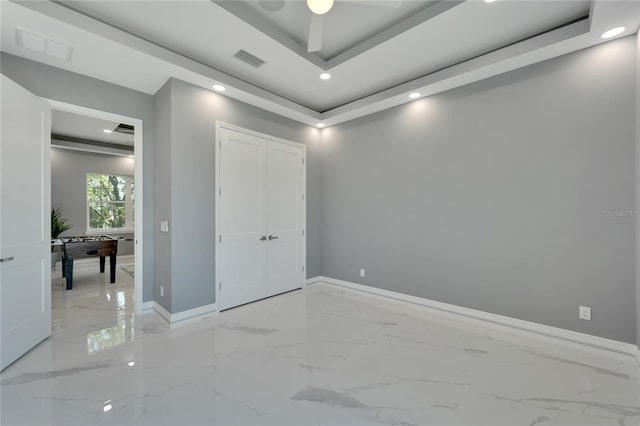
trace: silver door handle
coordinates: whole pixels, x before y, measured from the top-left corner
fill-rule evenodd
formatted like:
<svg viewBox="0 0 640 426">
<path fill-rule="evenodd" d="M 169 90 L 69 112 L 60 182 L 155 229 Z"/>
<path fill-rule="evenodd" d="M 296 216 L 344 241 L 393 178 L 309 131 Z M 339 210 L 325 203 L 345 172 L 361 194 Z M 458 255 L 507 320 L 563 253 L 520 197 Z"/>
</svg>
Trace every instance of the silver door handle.
<svg viewBox="0 0 640 426">
<path fill-rule="evenodd" d="M 280 238 L 277 236 L 273 236 L 271 235 L 267 238 L 270 240 L 274 240 Z"/>
<path fill-rule="evenodd" d="M 0 259 L 0 263 L 3 262 L 7 262 L 12 261 L 14 260 L 14 256 L 9 256 L 11 257 L 2 258 Z"/>
<path fill-rule="evenodd" d="M 267 240 L 267 237 L 265 236 L 263 236 L 258 240 L 263 241 Z"/>
</svg>

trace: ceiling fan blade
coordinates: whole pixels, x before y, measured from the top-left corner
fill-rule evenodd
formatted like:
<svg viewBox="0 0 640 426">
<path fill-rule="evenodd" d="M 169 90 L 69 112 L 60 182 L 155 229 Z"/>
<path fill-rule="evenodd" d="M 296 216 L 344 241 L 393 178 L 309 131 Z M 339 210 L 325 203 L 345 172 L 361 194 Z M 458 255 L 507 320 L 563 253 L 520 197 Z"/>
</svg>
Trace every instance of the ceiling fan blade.
<svg viewBox="0 0 640 426">
<path fill-rule="evenodd" d="M 317 52 L 322 49 L 323 27 L 323 15 L 319 15 L 312 13 L 309 32 L 308 43 L 308 52 Z"/>
<path fill-rule="evenodd" d="M 373 6 L 388 7 L 397 8 L 402 6 L 403 0 L 335 0 L 337 1 L 345 3 L 359 4 L 362 5 Z"/>
</svg>

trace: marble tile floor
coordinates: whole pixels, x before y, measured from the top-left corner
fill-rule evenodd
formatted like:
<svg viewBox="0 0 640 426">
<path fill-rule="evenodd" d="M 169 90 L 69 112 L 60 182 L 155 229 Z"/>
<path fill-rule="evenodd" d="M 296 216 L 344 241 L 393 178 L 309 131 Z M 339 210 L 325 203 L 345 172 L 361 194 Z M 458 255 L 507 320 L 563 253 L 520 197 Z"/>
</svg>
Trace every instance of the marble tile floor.
<svg viewBox="0 0 640 426">
<path fill-rule="evenodd" d="M 75 290 L 64 292 L 62 282 L 53 281 L 53 335 L 1 374 L 1 425 L 509 425 L 640 425 L 640 397 L 638 365 L 630 358 L 585 351 L 535 338 L 525 338 L 464 321 L 457 321 L 412 305 L 384 299 L 321 283 L 172 328 L 155 313 L 136 316 L 133 312 L 133 280 L 120 269 L 115 286 L 88 268 Z"/>
</svg>

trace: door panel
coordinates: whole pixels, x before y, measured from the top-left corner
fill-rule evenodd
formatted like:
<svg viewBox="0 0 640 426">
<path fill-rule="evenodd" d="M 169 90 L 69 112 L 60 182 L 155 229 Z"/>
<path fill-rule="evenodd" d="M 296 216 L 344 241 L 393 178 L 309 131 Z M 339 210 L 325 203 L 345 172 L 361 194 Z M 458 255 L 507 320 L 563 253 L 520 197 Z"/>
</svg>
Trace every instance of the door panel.
<svg viewBox="0 0 640 426">
<path fill-rule="evenodd" d="M 259 299 L 267 296 L 266 267 L 266 242 L 260 239 L 265 233 L 266 181 L 265 179 L 267 152 L 264 140 L 237 132 L 221 129 L 220 169 L 220 186 L 222 190 L 220 197 L 221 255 L 220 276 L 219 281 L 223 284 L 220 296 L 221 309 L 225 309 Z"/>
<path fill-rule="evenodd" d="M 49 159 L 51 120 L 49 107 L 40 99 L 9 79 L 1 75 L 1 106 L 0 110 L 1 130 L 0 153 L 0 256 L 4 261 L 0 263 L 0 324 L 1 333 L 0 368 L 3 369 L 44 339 L 49 336 L 51 328 L 50 249 L 50 172 Z"/>
<path fill-rule="evenodd" d="M 302 235 L 303 225 L 303 149 L 291 145 L 273 141 L 268 141 L 268 163 L 267 220 L 269 235 L 278 238 L 269 241 L 269 247 L 267 257 L 267 266 L 269 281 L 269 294 L 276 294 L 302 287 L 304 280 L 303 261 L 302 257 L 304 240 Z"/>
</svg>

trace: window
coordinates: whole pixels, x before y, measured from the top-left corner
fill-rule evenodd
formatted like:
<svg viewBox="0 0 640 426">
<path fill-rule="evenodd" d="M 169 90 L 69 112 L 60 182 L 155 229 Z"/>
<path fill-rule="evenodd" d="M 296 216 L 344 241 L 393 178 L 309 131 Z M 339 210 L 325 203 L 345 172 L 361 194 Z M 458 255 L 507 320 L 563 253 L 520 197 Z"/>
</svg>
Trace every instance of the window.
<svg viewBox="0 0 640 426">
<path fill-rule="evenodd" d="M 133 231 L 134 227 L 134 178 L 130 176 L 109 175 L 94 173 L 87 173 L 87 205 L 88 231 L 122 230 Z"/>
</svg>

